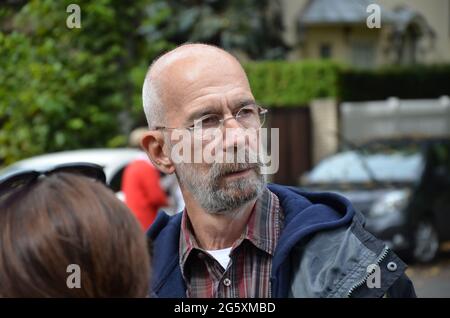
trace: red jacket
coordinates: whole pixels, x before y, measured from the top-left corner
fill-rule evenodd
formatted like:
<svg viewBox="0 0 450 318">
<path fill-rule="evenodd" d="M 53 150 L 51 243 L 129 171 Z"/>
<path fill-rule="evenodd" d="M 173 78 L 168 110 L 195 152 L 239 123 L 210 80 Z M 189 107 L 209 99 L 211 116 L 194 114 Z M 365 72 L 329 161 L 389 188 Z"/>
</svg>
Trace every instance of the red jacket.
<svg viewBox="0 0 450 318">
<path fill-rule="evenodd" d="M 167 205 L 167 197 L 160 185 L 160 176 L 158 171 L 148 160 L 139 159 L 130 163 L 125 169 L 122 180 L 122 190 L 125 196 L 125 202 L 140 222 L 144 230 L 148 229 L 153 222 L 160 207 Z"/>
</svg>

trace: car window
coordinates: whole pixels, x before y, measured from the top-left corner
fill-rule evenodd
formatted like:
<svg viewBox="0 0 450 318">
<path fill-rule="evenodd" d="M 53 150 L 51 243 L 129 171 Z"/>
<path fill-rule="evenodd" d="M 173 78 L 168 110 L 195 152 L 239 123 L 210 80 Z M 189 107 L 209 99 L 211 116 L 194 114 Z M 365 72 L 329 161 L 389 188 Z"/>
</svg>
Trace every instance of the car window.
<svg viewBox="0 0 450 318">
<path fill-rule="evenodd" d="M 121 191 L 122 179 L 123 173 L 125 169 L 126 166 L 125 166 L 118 170 L 118 171 L 111 179 L 109 186 L 114 192 L 118 192 Z"/>
<path fill-rule="evenodd" d="M 437 177 L 441 179 L 450 179 L 450 144 L 445 142 L 438 142 L 440 143 L 433 144 L 431 148 L 430 158 L 434 175 L 434 177 Z"/>
<path fill-rule="evenodd" d="M 348 151 L 337 154 L 322 161 L 314 168 L 308 176 L 308 182 L 313 183 L 339 183 L 343 182 L 348 183 L 363 183 L 372 181 L 368 170 L 369 168 L 375 178 L 380 181 L 401 182 L 415 181 L 419 178 L 423 170 L 424 161 L 421 151 L 406 151 L 390 149 L 389 151 L 373 151 L 361 154 L 355 151 Z"/>
</svg>

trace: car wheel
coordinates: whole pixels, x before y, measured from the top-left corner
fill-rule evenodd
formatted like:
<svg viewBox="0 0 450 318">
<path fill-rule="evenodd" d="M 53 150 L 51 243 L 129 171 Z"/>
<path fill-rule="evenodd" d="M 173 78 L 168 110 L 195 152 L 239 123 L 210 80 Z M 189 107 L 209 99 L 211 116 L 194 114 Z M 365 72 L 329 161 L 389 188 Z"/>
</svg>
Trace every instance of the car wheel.
<svg viewBox="0 0 450 318">
<path fill-rule="evenodd" d="M 413 256 L 415 260 L 421 263 L 428 263 L 435 259 L 438 253 L 439 249 L 439 240 L 436 228 L 435 227 L 432 222 L 425 220 L 418 222 L 414 234 L 414 243 Z"/>
</svg>

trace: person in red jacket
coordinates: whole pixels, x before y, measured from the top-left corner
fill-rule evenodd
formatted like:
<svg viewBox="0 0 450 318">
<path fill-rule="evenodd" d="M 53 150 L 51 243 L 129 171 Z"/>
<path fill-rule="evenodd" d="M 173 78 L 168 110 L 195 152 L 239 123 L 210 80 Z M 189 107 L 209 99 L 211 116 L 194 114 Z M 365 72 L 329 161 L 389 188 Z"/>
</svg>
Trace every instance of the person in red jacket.
<svg viewBox="0 0 450 318">
<path fill-rule="evenodd" d="M 124 170 L 122 181 L 122 191 L 125 197 L 125 203 L 134 214 L 145 231 L 153 222 L 160 207 L 166 206 L 168 202 L 167 196 L 160 183 L 160 172 L 155 168 L 147 157 L 143 154 L 142 158 L 138 158 L 131 162 Z M 135 145 L 134 139 L 138 139 L 133 136 L 140 133 L 137 132 L 131 135 L 130 140 L 130 144 Z"/>
</svg>

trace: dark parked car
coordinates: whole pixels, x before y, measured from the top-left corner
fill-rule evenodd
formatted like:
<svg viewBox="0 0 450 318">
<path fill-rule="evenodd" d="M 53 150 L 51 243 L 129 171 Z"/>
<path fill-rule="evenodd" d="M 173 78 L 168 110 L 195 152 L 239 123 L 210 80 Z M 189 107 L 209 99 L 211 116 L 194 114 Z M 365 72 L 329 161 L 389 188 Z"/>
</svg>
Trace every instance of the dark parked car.
<svg viewBox="0 0 450 318">
<path fill-rule="evenodd" d="M 311 190 L 337 192 L 347 197 L 366 217 L 366 228 L 378 237 L 386 241 L 389 246 L 404 256 L 409 256 L 420 262 L 430 262 L 437 256 L 441 242 L 450 240 L 450 139 L 403 139 L 374 141 L 347 151 L 343 151 L 323 160 L 309 173 L 302 178 L 302 187 Z"/>
</svg>

